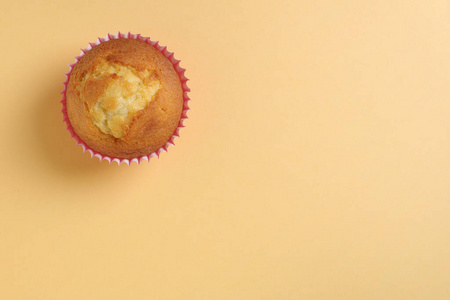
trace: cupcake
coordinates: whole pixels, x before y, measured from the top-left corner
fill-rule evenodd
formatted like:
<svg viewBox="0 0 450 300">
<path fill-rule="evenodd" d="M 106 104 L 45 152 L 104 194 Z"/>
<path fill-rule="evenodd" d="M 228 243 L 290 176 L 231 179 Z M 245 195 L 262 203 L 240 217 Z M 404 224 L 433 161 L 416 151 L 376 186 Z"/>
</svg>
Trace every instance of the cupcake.
<svg viewBox="0 0 450 300">
<path fill-rule="evenodd" d="M 83 55 L 69 72 L 64 93 L 67 121 L 75 137 L 100 158 L 118 158 L 120 162 L 124 159 L 128 161 L 158 154 L 160 149 L 166 150 L 167 143 L 173 143 L 173 137 L 177 135 L 182 118 L 187 107 L 184 102 L 188 100 L 186 94 L 188 90 L 185 84 L 184 70 L 178 67 L 177 62 L 166 49 L 151 43 L 145 39 L 129 34 L 127 38 L 119 34 L 116 38 L 101 40 Z"/>
</svg>

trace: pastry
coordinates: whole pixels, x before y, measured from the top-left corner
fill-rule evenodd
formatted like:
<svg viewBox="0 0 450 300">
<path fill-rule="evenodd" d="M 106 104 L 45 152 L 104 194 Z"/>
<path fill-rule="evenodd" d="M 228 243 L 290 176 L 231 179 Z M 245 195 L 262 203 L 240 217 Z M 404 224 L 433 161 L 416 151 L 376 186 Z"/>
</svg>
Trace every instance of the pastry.
<svg viewBox="0 0 450 300">
<path fill-rule="evenodd" d="M 75 134 L 89 147 L 100 154 L 116 158 L 137 158 L 154 152 L 165 145 L 177 129 L 183 110 L 183 89 L 180 78 L 171 61 L 153 46 L 138 39 L 121 38 L 111 40 L 101 43 L 85 53 L 75 65 L 70 73 L 65 94 L 68 119 Z"/>
</svg>

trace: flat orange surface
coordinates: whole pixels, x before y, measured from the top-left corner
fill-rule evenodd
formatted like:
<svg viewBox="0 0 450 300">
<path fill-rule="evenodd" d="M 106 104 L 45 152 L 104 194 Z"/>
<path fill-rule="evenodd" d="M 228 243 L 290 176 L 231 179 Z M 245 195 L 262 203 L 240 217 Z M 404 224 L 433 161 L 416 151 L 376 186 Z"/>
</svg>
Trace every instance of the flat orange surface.
<svg viewBox="0 0 450 300">
<path fill-rule="evenodd" d="M 264 1 L 114 1 L 25 1 L 4 1 L 0 13 L 1 54 L 0 59 L 0 299 L 246 299 L 344 299 L 434 299 L 450 299 L 450 7 L 449 0 L 349 1 L 320 0 Z M 191 111 L 175 147 L 148 163 L 118 166 L 90 157 L 70 137 L 62 121 L 60 95 L 67 67 L 87 44 L 118 30 L 149 36 L 174 51 L 189 79 Z"/>
</svg>

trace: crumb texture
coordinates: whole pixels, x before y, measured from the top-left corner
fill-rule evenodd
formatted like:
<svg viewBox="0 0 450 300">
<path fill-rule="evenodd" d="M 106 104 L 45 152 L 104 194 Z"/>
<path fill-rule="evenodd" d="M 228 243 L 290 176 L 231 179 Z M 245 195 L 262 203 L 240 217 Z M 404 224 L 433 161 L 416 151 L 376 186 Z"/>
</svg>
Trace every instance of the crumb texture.
<svg viewBox="0 0 450 300">
<path fill-rule="evenodd" d="M 160 81 L 151 76 L 153 72 L 146 70 L 142 72 L 138 72 L 134 68 L 112 63 L 104 62 L 99 65 L 94 73 L 85 75 L 80 86 L 81 92 L 87 81 L 94 80 L 105 77 L 112 77 L 107 86 L 94 105 L 90 108 L 89 113 L 94 124 L 104 133 L 112 135 L 116 138 L 121 138 L 131 122 L 136 113 L 145 108 L 155 96 L 161 87 Z"/>
</svg>

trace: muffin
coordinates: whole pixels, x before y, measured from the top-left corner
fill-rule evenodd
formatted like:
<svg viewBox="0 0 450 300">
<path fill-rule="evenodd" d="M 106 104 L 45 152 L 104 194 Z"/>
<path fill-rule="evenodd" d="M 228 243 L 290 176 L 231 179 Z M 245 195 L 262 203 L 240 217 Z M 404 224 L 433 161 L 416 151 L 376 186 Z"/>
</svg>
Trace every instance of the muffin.
<svg viewBox="0 0 450 300">
<path fill-rule="evenodd" d="M 154 47 L 145 41 L 129 38 L 119 38 L 103 42 L 86 52 L 74 66 L 69 76 L 65 93 L 66 106 L 68 119 L 75 134 L 89 147 L 100 154 L 114 158 L 129 159 L 141 157 L 153 153 L 165 145 L 172 137 L 178 128 L 183 109 L 183 85 L 178 74 L 170 60 Z"/>
</svg>

